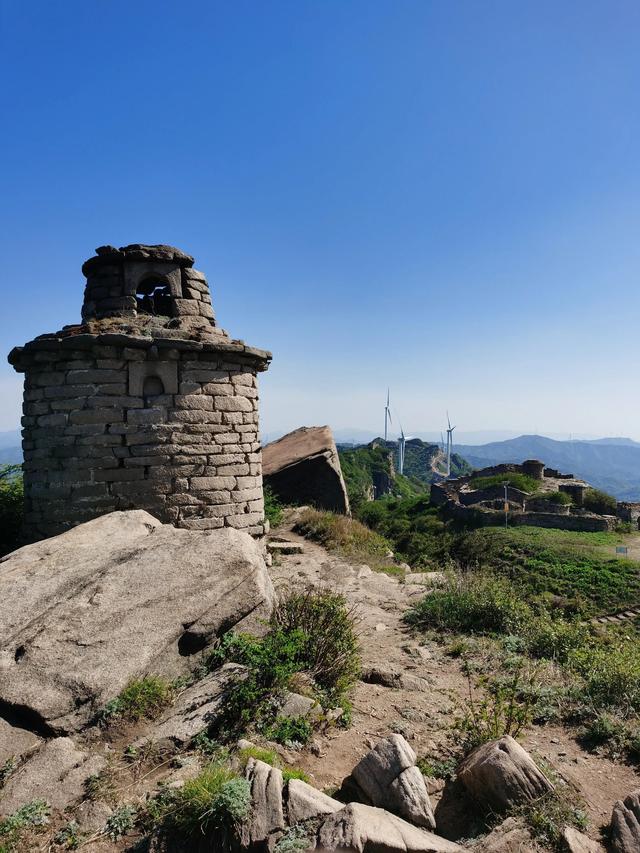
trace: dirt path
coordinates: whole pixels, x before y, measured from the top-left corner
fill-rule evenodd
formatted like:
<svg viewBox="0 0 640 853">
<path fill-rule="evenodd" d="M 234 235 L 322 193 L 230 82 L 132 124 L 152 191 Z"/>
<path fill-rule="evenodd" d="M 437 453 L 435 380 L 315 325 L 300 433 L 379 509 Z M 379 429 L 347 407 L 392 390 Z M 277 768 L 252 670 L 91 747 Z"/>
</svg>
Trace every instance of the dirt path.
<svg viewBox="0 0 640 853">
<path fill-rule="evenodd" d="M 396 672 L 399 686 L 359 682 L 353 700 L 353 726 L 347 730 L 335 729 L 315 743 L 311 749 L 288 757 L 308 773 L 313 784 L 321 788 L 337 787 L 378 738 L 397 730 L 407 738 L 420 758 L 426 755 L 446 757 L 446 743 L 457 701 L 467 695 L 468 685 L 459 663 L 445 654 L 438 644 L 413 636 L 402 621 L 403 614 L 424 592 L 424 586 L 403 583 L 363 566 L 355 566 L 294 534 L 286 526 L 275 533 L 303 546 L 304 553 L 281 557 L 271 571 L 276 586 L 320 585 L 343 593 L 349 602 L 357 607 L 364 668 L 368 682 L 381 680 Z M 598 838 L 598 828 L 608 822 L 614 802 L 640 786 L 640 775 L 633 767 L 586 752 L 580 748 L 573 733 L 562 726 L 535 726 L 523 740 L 523 745 L 551 763 L 559 774 L 576 785 L 586 803 L 590 823 L 589 834 Z M 434 802 L 438 802 L 439 788 L 433 785 Z"/>
</svg>

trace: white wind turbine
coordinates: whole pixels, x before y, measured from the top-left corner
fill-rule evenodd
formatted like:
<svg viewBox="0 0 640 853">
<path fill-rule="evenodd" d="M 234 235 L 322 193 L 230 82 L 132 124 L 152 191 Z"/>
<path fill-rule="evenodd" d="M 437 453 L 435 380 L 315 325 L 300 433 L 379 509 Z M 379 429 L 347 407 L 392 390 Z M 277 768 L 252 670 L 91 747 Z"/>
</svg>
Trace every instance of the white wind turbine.
<svg viewBox="0 0 640 853">
<path fill-rule="evenodd" d="M 447 445 L 446 474 L 449 478 L 451 474 L 451 455 L 453 443 L 453 433 L 457 426 L 452 427 L 450 421 L 448 411 L 447 413 L 447 420 L 448 424 L 447 433 Z"/>
<path fill-rule="evenodd" d="M 392 422 L 390 406 L 389 389 L 388 387 L 386 406 L 385 404 L 385 416 L 384 437 L 386 443 L 388 436 L 388 424 Z"/>
</svg>

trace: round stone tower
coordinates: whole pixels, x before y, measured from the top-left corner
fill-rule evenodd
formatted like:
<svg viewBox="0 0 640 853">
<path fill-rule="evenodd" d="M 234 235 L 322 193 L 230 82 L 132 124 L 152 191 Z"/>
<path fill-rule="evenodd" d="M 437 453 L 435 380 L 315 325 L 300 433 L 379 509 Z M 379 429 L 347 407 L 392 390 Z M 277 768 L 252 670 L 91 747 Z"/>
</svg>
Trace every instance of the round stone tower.
<svg viewBox="0 0 640 853">
<path fill-rule="evenodd" d="M 259 535 L 265 532 L 258 419 L 257 372 L 267 370 L 272 354 L 232 339 L 216 325 L 205 275 L 193 269 L 194 258 L 171 246 L 135 244 L 120 248 L 101 246 L 82 268 L 87 279 L 81 325 L 65 326 L 61 331 L 41 336 L 10 353 L 9 362 L 25 376 L 23 431 L 25 501 L 25 538 L 30 541 L 53 535 L 112 510 L 145 509 L 161 520 L 185 528 L 212 529 L 227 525 Z"/>
</svg>

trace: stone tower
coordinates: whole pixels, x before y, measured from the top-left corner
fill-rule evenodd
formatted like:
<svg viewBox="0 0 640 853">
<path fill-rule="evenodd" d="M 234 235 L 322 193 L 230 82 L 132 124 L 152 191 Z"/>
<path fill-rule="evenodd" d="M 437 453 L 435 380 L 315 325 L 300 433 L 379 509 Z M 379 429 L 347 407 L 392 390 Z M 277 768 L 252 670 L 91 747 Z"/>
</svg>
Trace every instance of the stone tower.
<svg viewBox="0 0 640 853">
<path fill-rule="evenodd" d="M 259 535 L 265 532 L 258 419 L 257 372 L 267 370 L 272 354 L 232 339 L 216 325 L 205 275 L 193 269 L 193 258 L 172 246 L 135 244 L 120 248 L 102 246 L 81 268 L 87 279 L 80 325 L 65 326 L 61 331 L 40 336 L 9 354 L 9 362 L 25 376 L 23 431 L 25 501 L 25 537 L 30 541 L 57 534 L 75 525 L 114 510 L 144 508 L 162 521 L 188 528 L 211 529 L 227 525 Z"/>
</svg>

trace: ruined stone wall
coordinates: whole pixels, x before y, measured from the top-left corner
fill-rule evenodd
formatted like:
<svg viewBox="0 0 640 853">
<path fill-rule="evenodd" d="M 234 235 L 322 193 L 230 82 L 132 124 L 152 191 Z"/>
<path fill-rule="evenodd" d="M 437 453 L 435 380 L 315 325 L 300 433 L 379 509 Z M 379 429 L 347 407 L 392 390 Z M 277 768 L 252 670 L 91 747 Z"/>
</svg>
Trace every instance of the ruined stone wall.
<svg viewBox="0 0 640 853">
<path fill-rule="evenodd" d="M 27 538 L 31 540 L 53 535 L 109 511 L 143 507 L 162 521 L 193 529 L 210 529 L 228 525 L 258 535 L 264 532 L 264 521 L 256 371 L 264 368 L 263 354 L 237 342 L 212 344 L 103 335 L 96 339 L 84 335 L 55 340 L 36 340 L 12 356 L 12 363 L 25 374 L 23 434 Z"/>
</svg>

